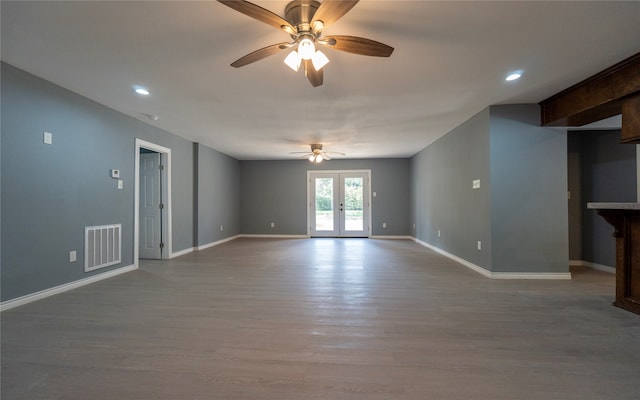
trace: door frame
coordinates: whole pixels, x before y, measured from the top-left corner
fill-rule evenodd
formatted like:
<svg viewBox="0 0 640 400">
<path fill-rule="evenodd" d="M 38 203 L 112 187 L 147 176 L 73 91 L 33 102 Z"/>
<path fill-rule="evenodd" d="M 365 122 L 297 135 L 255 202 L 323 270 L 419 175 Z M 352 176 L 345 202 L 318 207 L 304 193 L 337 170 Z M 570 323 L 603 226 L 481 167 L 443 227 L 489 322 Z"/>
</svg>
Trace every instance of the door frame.
<svg viewBox="0 0 640 400">
<path fill-rule="evenodd" d="M 164 242 L 166 251 L 162 251 L 162 259 L 170 259 L 172 256 L 172 226 L 171 183 L 171 149 L 149 142 L 137 138 L 135 139 L 134 178 L 134 241 L 133 245 L 134 249 L 134 264 L 137 268 L 139 264 L 139 214 L 140 194 L 139 190 L 140 180 L 140 150 L 142 148 L 163 154 L 164 166 L 165 174 L 161 175 L 162 183 L 166 195 L 163 201 L 164 206 L 163 211 L 162 235 Z"/>
<path fill-rule="evenodd" d="M 311 207 L 313 206 L 312 201 L 312 190 L 314 186 L 312 184 L 312 179 L 314 175 L 327 174 L 343 174 L 347 175 L 351 173 L 354 174 L 365 174 L 366 178 L 368 181 L 367 187 L 364 194 L 367 207 L 366 215 L 368 219 L 368 224 L 367 231 L 363 237 L 371 238 L 372 234 L 371 219 L 372 214 L 371 189 L 371 169 L 366 170 L 307 170 L 307 237 L 312 237 L 311 233 L 312 217 Z"/>
</svg>

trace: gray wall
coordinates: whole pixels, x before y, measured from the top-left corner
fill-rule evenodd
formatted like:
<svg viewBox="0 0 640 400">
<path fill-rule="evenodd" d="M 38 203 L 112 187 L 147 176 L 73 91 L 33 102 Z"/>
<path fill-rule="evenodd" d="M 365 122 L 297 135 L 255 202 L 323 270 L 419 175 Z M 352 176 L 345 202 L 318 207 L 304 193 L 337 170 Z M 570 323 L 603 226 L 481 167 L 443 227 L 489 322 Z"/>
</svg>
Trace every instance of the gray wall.
<svg viewBox="0 0 640 400">
<path fill-rule="evenodd" d="M 371 170 L 371 190 L 378 194 L 372 201 L 372 235 L 410 235 L 409 208 L 409 172 L 410 168 L 408 159 L 388 159 L 340 160 L 334 159 L 330 162 L 314 165 L 305 160 L 279 161 L 241 161 L 240 166 L 241 174 L 240 229 L 243 234 L 280 234 L 307 235 L 307 170 Z M 382 222 L 387 222 L 387 229 L 382 228 Z M 275 222 L 275 228 L 270 228 L 270 222 Z"/>
<path fill-rule="evenodd" d="M 536 105 L 516 105 L 512 106 L 493 106 L 480 112 L 412 158 L 411 184 L 412 217 L 416 225 L 415 237 L 493 272 L 568 272 L 566 181 L 566 136 L 564 131 L 538 127 L 539 110 Z M 480 178 L 481 189 L 472 189 L 472 181 Z M 482 242 L 482 250 L 477 250 L 477 241 Z M 442 236 L 436 236 L 439 229 Z"/>
<path fill-rule="evenodd" d="M 539 127 L 540 111 L 538 105 L 504 105 L 490 107 L 491 127 L 491 218 L 492 240 L 492 267 L 494 272 L 518 271 L 535 272 L 568 272 L 567 167 L 566 129 Z"/>
<path fill-rule="evenodd" d="M 218 239 L 220 234 L 193 222 L 200 207 L 206 223 L 225 224 L 224 236 L 239 233 L 238 200 L 239 165 L 232 159 L 203 146 L 201 172 L 197 174 L 197 159 L 193 143 L 167 132 L 117 112 L 2 62 L 1 109 L 2 150 L 1 155 L 2 191 L 1 195 L 2 281 L 2 301 L 18 297 L 133 264 L 134 167 L 135 137 L 172 149 L 172 239 L 174 252 L 191 248 L 196 244 L 197 232 L 202 232 L 203 240 Z M 122 264 L 84 273 L 84 226 L 122 223 Z M 120 169 L 125 186 L 119 191 L 109 173 L 112 168 Z M 53 132 L 53 145 L 43 145 L 43 131 Z M 68 259 L 70 250 L 76 250 L 78 261 L 70 264 Z M 200 175 L 204 188 L 198 192 L 195 179 Z"/>
<path fill-rule="evenodd" d="M 615 240 L 612 236 L 613 230 L 595 211 L 586 209 L 587 202 L 636 202 L 637 186 L 636 146 L 620 143 L 620 130 L 610 130 L 606 131 L 578 131 L 570 132 L 569 158 L 574 161 L 569 164 L 569 184 L 572 189 L 572 199 L 570 207 L 571 258 L 609 266 L 615 266 Z"/>
<path fill-rule="evenodd" d="M 581 192 L 582 180 L 580 164 L 580 136 L 569 130 L 567 140 L 568 158 L 567 162 L 568 178 L 568 210 L 569 232 L 569 256 L 570 260 L 582 260 L 582 218 L 583 208 L 587 205 L 582 201 Z"/>
<path fill-rule="evenodd" d="M 412 178 L 411 183 L 413 194 L 412 200 L 413 222 L 416 226 L 415 237 L 491 271 L 491 206 L 490 189 L 491 185 L 489 151 L 489 110 L 485 109 L 468 120 L 411 158 Z M 473 190 L 471 183 L 480 178 L 481 188 Z M 477 243 L 480 239 L 483 250 L 477 251 Z"/>
<path fill-rule="evenodd" d="M 240 221 L 240 161 L 201 144 L 195 144 L 197 151 L 197 218 L 195 222 L 197 226 L 197 245 L 205 245 L 240 233 L 239 227 Z M 222 224 L 223 231 L 219 230 Z"/>
</svg>

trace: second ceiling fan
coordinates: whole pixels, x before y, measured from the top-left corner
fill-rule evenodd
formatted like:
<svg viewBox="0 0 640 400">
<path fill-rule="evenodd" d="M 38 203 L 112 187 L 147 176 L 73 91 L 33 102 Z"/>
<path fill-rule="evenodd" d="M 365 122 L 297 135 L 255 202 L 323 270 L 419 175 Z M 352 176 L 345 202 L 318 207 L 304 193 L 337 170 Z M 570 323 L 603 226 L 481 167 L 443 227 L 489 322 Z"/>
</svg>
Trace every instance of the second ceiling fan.
<svg viewBox="0 0 640 400">
<path fill-rule="evenodd" d="M 382 43 L 366 38 L 342 35 L 332 35 L 322 38 L 322 33 L 325 28 L 338 20 L 354 7 L 358 1 L 326 0 L 321 3 L 315 0 L 293 0 L 285 7 L 285 18 L 248 1 L 236 0 L 217 0 L 223 4 L 250 17 L 275 27 L 289 34 L 291 38 L 290 42 L 277 43 L 260 49 L 248 54 L 233 62 L 231 66 L 238 68 L 260 60 L 283 50 L 295 48 L 285 60 L 286 64 L 296 71 L 302 66 L 309 81 L 315 88 L 323 84 L 323 72 L 322 68 L 328 61 L 327 57 L 314 47 L 318 44 L 334 49 L 356 54 L 380 57 L 388 57 L 393 53 L 394 48 Z"/>
</svg>

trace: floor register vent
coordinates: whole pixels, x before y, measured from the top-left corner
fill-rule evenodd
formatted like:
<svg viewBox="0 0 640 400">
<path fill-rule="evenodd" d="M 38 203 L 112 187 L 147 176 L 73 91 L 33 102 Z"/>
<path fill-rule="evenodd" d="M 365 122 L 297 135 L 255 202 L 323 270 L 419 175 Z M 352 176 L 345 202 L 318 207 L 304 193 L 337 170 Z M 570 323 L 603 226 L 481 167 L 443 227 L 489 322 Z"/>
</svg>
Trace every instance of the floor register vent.
<svg viewBox="0 0 640 400">
<path fill-rule="evenodd" d="M 121 262 L 121 224 L 112 224 L 114 225 L 90 226 L 85 228 L 85 272 L 114 265 Z"/>
</svg>

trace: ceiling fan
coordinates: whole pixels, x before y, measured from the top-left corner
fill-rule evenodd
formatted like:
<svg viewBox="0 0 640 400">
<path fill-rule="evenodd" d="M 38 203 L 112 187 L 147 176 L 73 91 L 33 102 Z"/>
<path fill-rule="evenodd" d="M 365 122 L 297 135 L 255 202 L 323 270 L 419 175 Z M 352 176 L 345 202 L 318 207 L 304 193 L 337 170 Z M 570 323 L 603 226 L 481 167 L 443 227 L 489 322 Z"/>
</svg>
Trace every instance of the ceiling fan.
<svg viewBox="0 0 640 400">
<path fill-rule="evenodd" d="M 323 82 L 323 72 L 322 68 L 330 60 L 320 51 L 314 47 L 318 44 L 334 49 L 356 54 L 380 57 L 388 57 L 393 53 L 394 48 L 382 43 L 362 37 L 339 35 L 332 35 L 322 38 L 323 30 L 343 16 L 357 4 L 358 0 L 325 0 L 321 3 L 315 0 L 296 0 L 289 2 L 285 9 L 285 19 L 274 13 L 248 1 L 238 0 L 217 0 L 221 3 L 248 16 L 275 27 L 290 35 L 291 41 L 271 45 L 260 49 L 248 54 L 233 62 L 231 66 L 238 68 L 260 60 L 283 50 L 297 47 L 284 59 L 287 65 L 296 71 L 303 65 L 305 74 L 313 87 L 321 86 Z"/>
<path fill-rule="evenodd" d="M 310 152 L 292 152 L 288 154 L 302 154 L 301 158 L 308 158 L 310 162 L 316 164 L 321 162 L 324 160 L 332 160 L 328 153 L 344 156 L 347 154 L 340 152 L 327 151 L 323 151 L 323 144 L 310 144 L 311 150 Z"/>
</svg>

